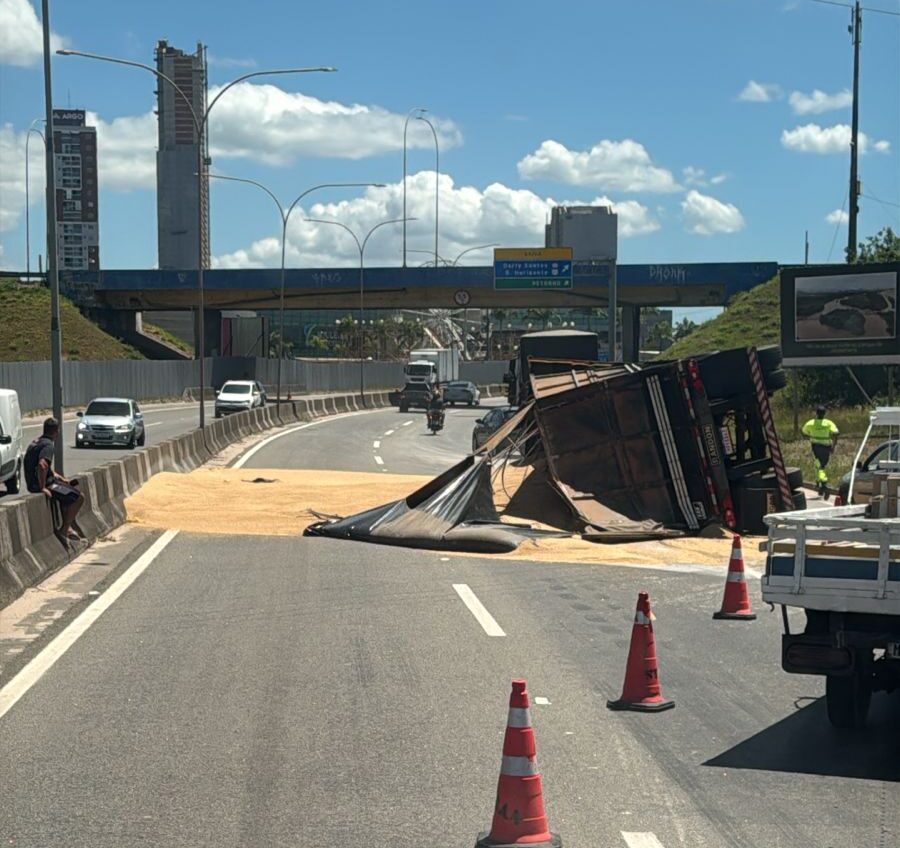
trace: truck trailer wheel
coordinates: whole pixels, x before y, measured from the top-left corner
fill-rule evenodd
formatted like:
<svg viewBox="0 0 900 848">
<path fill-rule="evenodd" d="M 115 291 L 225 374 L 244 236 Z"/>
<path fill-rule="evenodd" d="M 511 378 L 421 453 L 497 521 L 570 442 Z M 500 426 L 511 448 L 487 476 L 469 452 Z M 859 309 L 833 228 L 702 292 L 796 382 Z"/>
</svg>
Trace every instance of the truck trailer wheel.
<svg viewBox="0 0 900 848">
<path fill-rule="evenodd" d="M 871 698 L 871 688 L 868 681 L 864 680 L 858 669 L 854 674 L 847 676 L 828 675 L 826 679 L 826 702 L 828 718 L 834 727 L 840 729 L 856 729 L 864 726 L 868 712 Z"/>
</svg>

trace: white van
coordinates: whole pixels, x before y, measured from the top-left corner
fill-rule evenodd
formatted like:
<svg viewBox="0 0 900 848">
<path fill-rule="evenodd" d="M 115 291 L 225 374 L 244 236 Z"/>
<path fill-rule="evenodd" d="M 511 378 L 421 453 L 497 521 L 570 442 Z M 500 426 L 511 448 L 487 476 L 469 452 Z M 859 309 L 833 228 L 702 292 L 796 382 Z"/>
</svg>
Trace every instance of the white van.
<svg viewBox="0 0 900 848">
<path fill-rule="evenodd" d="M 13 390 L 0 388 L 0 483 L 4 483 L 8 494 L 16 494 L 19 490 L 24 453 L 23 434 L 20 410 L 17 393 Z"/>
</svg>

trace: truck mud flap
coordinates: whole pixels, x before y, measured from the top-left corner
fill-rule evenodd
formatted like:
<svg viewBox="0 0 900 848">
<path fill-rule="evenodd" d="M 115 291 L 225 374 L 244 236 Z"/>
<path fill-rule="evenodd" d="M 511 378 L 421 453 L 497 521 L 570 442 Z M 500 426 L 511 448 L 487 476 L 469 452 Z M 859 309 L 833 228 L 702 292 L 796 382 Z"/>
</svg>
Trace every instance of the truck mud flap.
<svg viewBox="0 0 900 848">
<path fill-rule="evenodd" d="M 802 634 L 782 635 L 782 667 L 785 672 L 795 674 L 828 675 L 850 675 L 854 673 L 856 665 L 854 651 L 846 647 L 837 647 L 817 636 L 809 636 Z"/>
</svg>

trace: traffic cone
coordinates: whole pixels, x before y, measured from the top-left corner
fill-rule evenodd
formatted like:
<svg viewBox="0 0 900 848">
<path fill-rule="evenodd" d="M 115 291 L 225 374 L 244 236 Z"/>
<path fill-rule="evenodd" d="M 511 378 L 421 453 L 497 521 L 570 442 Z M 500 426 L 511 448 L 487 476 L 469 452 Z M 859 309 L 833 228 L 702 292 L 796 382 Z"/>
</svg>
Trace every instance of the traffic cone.
<svg viewBox="0 0 900 848">
<path fill-rule="evenodd" d="M 537 768 L 535 739 L 531 723 L 529 703 L 525 679 L 513 679 L 507 726 L 504 740 L 502 761 L 494 813 L 490 833 L 479 833 L 475 848 L 507 848 L 524 845 L 537 846 L 541 848 L 562 848 L 561 837 L 550 832 L 543 801 L 541 778 Z"/>
<path fill-rule="evenodd" d="M 644 712 L 657 712 L 669 709 L 675 706 L 674 701 L 663 697 L 659 680 L 655 641 L 652 622 L 655 618 L 651 610 L 648 592 L 639 592 L 622 694 L 619 700 L 607 702 L 607 708 L 614 710 L 628 710 Z"/>
<path fill-rule="evenodd" d="M 721 609 L 713 615 L 713 619 L 752 620 L 756 619 L 756 615 L 752 612 L 745 578 L 741 539 L 740 535 L 734 535 L 722 605 Z"/>
</svg>

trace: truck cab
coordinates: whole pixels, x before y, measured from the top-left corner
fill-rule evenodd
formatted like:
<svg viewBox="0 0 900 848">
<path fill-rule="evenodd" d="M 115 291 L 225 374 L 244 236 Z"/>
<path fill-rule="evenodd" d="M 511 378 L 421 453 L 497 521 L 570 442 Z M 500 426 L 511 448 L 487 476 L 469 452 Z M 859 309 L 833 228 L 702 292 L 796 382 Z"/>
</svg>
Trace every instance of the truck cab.
<svg viewBox="0 0 900 848">
<path fill-rule="evenodd" d="M 431 387 L 438 379 L 436 364 L 430 360 L 416 359 L 407 363 L 404 369 L 407 384 L 420 384 Z"/>
</svg>

